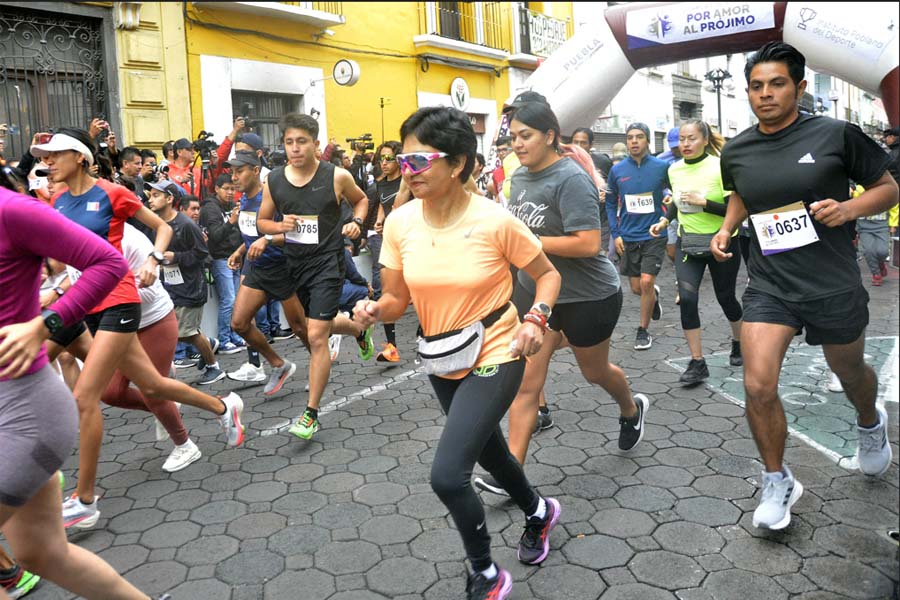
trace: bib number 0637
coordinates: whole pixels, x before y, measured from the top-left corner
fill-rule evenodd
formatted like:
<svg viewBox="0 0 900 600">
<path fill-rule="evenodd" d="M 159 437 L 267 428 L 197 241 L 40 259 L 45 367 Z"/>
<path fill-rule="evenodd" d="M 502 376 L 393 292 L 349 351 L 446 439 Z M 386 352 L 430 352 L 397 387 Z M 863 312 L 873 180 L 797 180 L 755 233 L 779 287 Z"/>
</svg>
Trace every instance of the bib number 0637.
<svg viewBox="0 0 900 600">
<path fill-rule="evenodd" d="M 783 221 L 775 221 L 775 226 L 776 232 L 780 235 L 788 234 L 799 230 L 808 226 L 808 218 L 805 214 L 799 216 L 790 218 Z"/>
</svg>

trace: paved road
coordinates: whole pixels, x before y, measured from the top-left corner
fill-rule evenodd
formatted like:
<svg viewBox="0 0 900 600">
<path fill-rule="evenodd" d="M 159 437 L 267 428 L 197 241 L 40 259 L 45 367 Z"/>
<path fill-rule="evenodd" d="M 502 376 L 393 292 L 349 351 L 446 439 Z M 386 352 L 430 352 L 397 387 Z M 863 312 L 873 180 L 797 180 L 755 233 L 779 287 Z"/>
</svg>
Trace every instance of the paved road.
<svg viewBox="0 0 900 600">
<path fill-rule="evenodd" d="M 796 435 L 788 439 L 787 461 L 807 488 L 788 530 L 764 534 L 750 525 L 761 468 L 740 404 L 740 375 L 715 356 L 711 385 L 686 390 L 676 383 L 687 353 L 672 295 L 665 297 L 662 321 L 653 324 L 654 347 L 646 352 L 632 351 L 638 302 L 629 296 L 613 342 L 613 359 L 625 368 L 634 389 L 651 397 L 645 441 L 628 456 L 617 451 L 617 410 L 608 395 L 585 384 L 569 351 L 559 352 L 546 387 L 557 426 L 536 436 L 526 472 L 544 495 L 556 496 L 562 503 L 561 525 L 552 534 L 553 551 L 543 567 L 523 567 L 514 557 L 523 519 L 511 503 L 485 495 L 496 560 L 514 573 L 514 599 L 583 600 L 665 599 L 699 600 L 895 598 L 898 578 L 898 547 L 884 532 L 898 527 L 898 408 L 895 383 L 888 407 L 895 464 L 883 479 L 870 479 L 839 466 L 825 444 L 812 447 Z M 154 443 L 153 420 L 143 414 L 108 408 L 100 471 L 102 517 L 95 530 L 73 534 L 72 540 L 99 553 L 148 593 L 172 592 L 176 600 L 244 600 L 301 598 L 305 600 L 456 599 L 464 597 L 463 549 L 444 509 L 428 487 L 429 470 L 443 419 L 426 380 L 411 361 L 391 369 L 357 362 L 351 341 L 346 341 L 324 400 L 323 428 L 310 443 L 278 431 L 305 406 L 304 379 L 298 376 L 276 399 L 264 400 L 259 386 L 244 388 L 248 440 L 241 449 L 225 449 L 215 423 L 186 408 L 185 422 L 205 456 L 185 471 L 170 475 L 160 471 L 170 445 Z M 807 439 L 845 432 L 846 400 L 834 394 L 817 403 L 823 378 L 814 351 L 799 344 L 791 352 L 796 377 L 805 376 L 792 405 L 833 410 L 805 420 Z M 870 336 L 883 338 L 873 347 L 881 366 L 897 357 L 898 275 L 894 270 L 884 287 L 872 289 Z M 708 354 L 729 350 L 727 326 L 707 280 L 702 288 L 705 347 Z M 402 355 L 411 357 L 414 320 L 407 317 L 398 329 Z M 305 368 L 306 353 L 292 339 L 276 345 Z M 46 582 L 31 597 L 42 600 L 70 597 Z M 660 276 L 665 293 L 673 290 L 671 266 Z M 244 356 L 222 357 L 226 367 L 235 368 Z M 75 455 L 66 466 L 69 475 L 78 467 Z M 216 391 L 240 387 L 223 381 Z"/>
</svg>

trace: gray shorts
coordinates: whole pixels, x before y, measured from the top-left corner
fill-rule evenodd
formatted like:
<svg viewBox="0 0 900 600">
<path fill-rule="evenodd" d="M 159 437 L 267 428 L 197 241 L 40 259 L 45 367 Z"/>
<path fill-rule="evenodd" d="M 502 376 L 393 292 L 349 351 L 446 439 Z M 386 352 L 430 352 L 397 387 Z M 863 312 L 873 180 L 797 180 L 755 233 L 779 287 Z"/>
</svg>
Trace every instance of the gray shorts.
<svg viewBox="0 0 900 600">
<path fill-rule="evenodd" d="M 667 240 L 663 238 L 655 238 L 639 242 L 624 242 L 625 251 L 620 262 L 621 274 L 628 277 L 640 277 L 643 273 L 655 276 L 660 272 L 663 261 L 666 255 Z"/>
<path fill-rule="evenodd" d="M 188 338 L 200 333 L 203 313 L 203 306 L 199 307 L 175 307 L 175 312 L 178 323 L 178 338 Z"/>
<path fill-rule="evenodd" d="M 50 366 L 46 366 L 35 373 L 17 379 L 0 381 L 0 486 L 0 504 L 19 507 L 29 501 L 61 466 L 76 444 L 78 433 L 78 409 L 71 392 Z"/>
</svg>

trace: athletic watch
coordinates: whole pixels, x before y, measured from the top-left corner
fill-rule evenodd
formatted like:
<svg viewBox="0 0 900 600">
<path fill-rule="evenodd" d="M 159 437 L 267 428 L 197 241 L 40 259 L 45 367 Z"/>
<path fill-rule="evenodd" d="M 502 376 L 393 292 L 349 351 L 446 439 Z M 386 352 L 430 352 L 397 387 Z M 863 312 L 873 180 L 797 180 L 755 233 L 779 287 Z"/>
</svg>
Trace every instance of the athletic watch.
<svg viewBox="0 0 900 600">
<path fill-rule="evenodd" d="M 163 253 L 156 250 L 155 250 L 148 255 L 153 258 L 157 261 L 158 264 L 163 264 L 164 260 L 164 255 Z"/>
<path fill-rule="evenodd" d="M 540 315 L 545 319 L 549 319 L 552 313 L 551 307 L 544 303 L 536 303 L 531 309 L 530 311 Z"/>
<path fill-rule="evenodd" d="M 41 314 L 44 323 L 51 335 L 53 335 L 62 330 L 65 326 L 61 317 L 54 311 L 48 308 L 43 310 Z"/>
<path fill-rule="evenodd" d="M 266 234 L 263 236 L 267 243 L 272 243 L 274 239 L 274 236 L 271 234 Z"/>
<path fill-rule="evenodd" d="M 360 218 L 355 216 L 352 220 L 353 223 L 357 224 L 361 231 L 364 223 L 364 221 Z"/>
<path fill-rule="evenodd" d="M 53 288 L 53 291 L 61 298 L 65 293 L 65 289 L 64 291 L 61 287 L 57 286 L 58 287 Z"/>
</svg>

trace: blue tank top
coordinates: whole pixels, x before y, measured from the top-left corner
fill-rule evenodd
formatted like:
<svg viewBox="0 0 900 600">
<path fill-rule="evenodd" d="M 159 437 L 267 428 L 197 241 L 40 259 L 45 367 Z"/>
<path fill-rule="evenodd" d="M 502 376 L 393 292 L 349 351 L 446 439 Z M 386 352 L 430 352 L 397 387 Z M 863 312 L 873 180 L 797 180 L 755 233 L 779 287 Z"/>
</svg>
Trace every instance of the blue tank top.
<svg viewBox="0 0 900 600">
<path fill-rule="evenodd" d="M 261 203 L 263 193 L 262 189 L 253 197 L 243 197 L 240 202 L 239 226 L 245 245 L 249 249 L 250 245 L 261 237 L 256 226 L 257 216 Z M 255 266 L 262 267 L 268 267 L 285 263 L 285 257 L 283 251 L 278 247 L 270 243 L 261 256 L 251 263 Z M 274 220 L 278 221 L 282 220 L 281 215 L 276 214 Z"/>
</svg>

